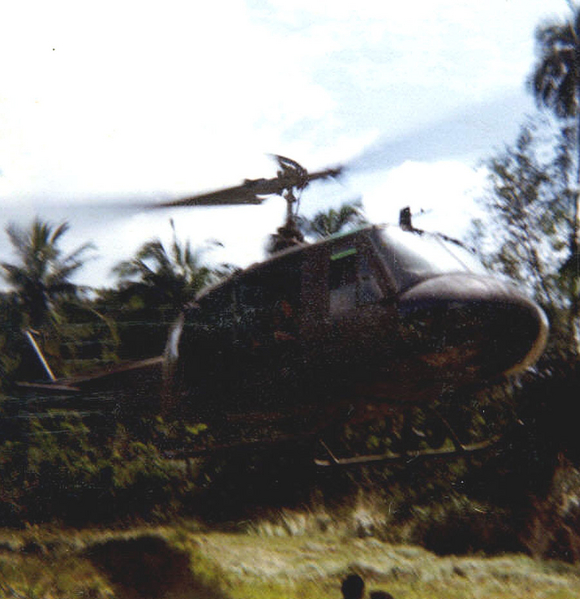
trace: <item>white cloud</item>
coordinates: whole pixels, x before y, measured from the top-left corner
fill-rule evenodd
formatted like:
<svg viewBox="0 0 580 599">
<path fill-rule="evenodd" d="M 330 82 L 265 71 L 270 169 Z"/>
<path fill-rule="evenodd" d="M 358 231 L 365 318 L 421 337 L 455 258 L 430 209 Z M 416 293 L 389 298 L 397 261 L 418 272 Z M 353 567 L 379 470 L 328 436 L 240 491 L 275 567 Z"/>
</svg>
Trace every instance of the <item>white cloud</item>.
<svg viewBox="0 0 580 599">
<path fill-rule="evenodd" d="M 8 2 L 0 22 L 0 196 L 5 207 L 1 222 L 34 214 L 39 203 L 78 203 L 104 195 L 146 197 L 191 193 L 275 173 L 267 152 L 286 154 L 312 169 L 348 160 L 372 143 L 405 137 L 406 141 L 390 144 L 391 154 L 378 153 L 377 167 L 388 158 L 391 169 L 410 157 L 416 160 L 392 171 L 358 176 L 339 196 L 367 193 L 370 212 L 382 193 L 407 204 L 430 196 L 440 208 L 450 196 L 460 201 L 468 195 L 471 167 L 441 160 L 449 156 L 443 144 L 458 146 L 453 123 L 464 106 L 477 102 L 494 108 L 493 99 L 508 97 L 521 87 L 533 57 L 533 29 L 544 15 L 568 13 L 566 0 L 547 7 L 544 0 L 490 0 L 482 4 L 464 0 L 417 0 L 413 2 L 278 0 L 227 0 L 202 4 L 181 0 L 158 3 L 128 0 L 87 3 L 74 0 Z M 226 242 L 237 256 L 260 256 L 264 235 L 278 224 L 284 206 L 274 201 L 258 209 L 184 212 L 178 222 L 197 242 L 209 234 Z M 55 209 L 53 205 L 42 212 L 51 218 L 71 219 L 71 241 L 94 238 L 109 262 L 126 257 L 138 244 L 156 234 L 169 215 L 118 215 L 90 212 L 90 216 Z M 463 155 L 483 151 L 481 139 L 497 141 L 510 127 L 491 120 L 494 135 L 480 135 L 490 121 L 482 120 L 461 143 Z M 1 236 L 0 255 L 7 241 Z"/>
<path fill-rule="evenodd" d="M 244 176 L 248 176 L 249 157 L 278 150 L 279 136 L 307 118 L 316 122 L 332 111 L 332 100 L 323 88 L 308 78 L 294 61 L 290 46 L 272 32 L 251 22 L 242 3 L 230 2 L 217 8 L 206 4 L 200 13 L 191 3 L 170 3 L 161 10 L 152 10 L 150 4 L 102 4 L 92 15 L 81 11 L 82 3 L 56 3 L 36 19 L 46 19 L 45 28 L 34 27 L 23 37 L 5 27 L 2 53 L 14 56 L 14 64 L 0 70 L 7 96 L 3 103 L 1 159 L 5 177 L 14 180 L 12 191 L 71 193 L 86 191 L 135 191 L 197 185 L 203 187 L 222 183 L 223 161 L 245 164 Z M 12 16 L 24 29 L 25 13 Z M 66 15 L 67 28 L 61 25 Z M 213 174 L 207 171 L 213 162 Z"/>
</svg>

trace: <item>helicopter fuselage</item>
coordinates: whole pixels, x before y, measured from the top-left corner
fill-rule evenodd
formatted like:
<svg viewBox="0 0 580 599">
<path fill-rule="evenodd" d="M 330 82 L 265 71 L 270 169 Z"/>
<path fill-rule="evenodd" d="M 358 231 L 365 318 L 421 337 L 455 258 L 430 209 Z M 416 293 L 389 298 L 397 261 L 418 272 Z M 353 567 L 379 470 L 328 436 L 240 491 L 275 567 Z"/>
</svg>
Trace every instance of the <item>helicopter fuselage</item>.
<svg viewBox="0 0 580 599">
<path fill-rule="evenodd" d="M 171 330 L 166 350 L 164 405 L 167 412 L 177 409 L 209 417 L 228 413 L 271 413 L 288 410 L 313 410 L 322 415 L 334 407 L 358 401 L 389 405 L 433 401 L 444 391 L 498 378 L 527 368 L 538 359 L 546 343 L 548 327 L 544 312 L 513 285 L 490 276 L 467 249 L 444 236 L 390 226 L 373 226 L 312 244 L 293 248 L 235 274 L 218 285 L 201 293 L 194 304 L 186 308 Z"/>
</svg>

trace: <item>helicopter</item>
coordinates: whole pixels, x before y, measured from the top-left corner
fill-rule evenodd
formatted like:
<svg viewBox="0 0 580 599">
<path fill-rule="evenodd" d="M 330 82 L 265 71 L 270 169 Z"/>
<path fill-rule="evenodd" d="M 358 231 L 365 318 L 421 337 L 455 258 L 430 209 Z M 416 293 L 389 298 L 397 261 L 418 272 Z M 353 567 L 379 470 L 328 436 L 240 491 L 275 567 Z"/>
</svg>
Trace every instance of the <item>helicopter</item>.
<svg viewBox="0 0 580 599">
<path fill-rule="evenodd" d="M 183 310 L 170 329 L 164 355 L 92 376 L 47 383 L 62 393 L 110 388 L 131 395 L 159 397 L 159 412 L 170 422 L 204 422 L 235 437 L 240 426 L 290 431 L 290 438 L 306 435 L 318 436 L 331 424 L 384 418 L 407 411 L 410 406 L 432 406 L 442 394 L 500 380 L 531 368 L 541 355 L 547 342 L 548 322 L 541 308 L 513 284 L 491 276 L 468 248 L 450 237 L 414 228 L 409 208 L 402 209 L 398 225 L 368 225 L 312 243 L 306 243 L 297 222 L 300 195 L 311 182 L 339 177 L 343 168 L 329 168 L 311 173 L 289 157 L 276 156 L 279 168 L 274 178 L 246 180 L 237 186 L 159 204 L 154 208 L 256 204 L 275 194 L 286 200 L 286 220 L 270 240 L 269 257 L 200 292 Z M 420 454 L 449 454 L 479 449 L 480 444 L 464 445 L 448 425 L 446 436 L 453 446 L 425 448 Z M 402 457 L 407 453 L 338 459 L 326 444 L 327 457 L 316 462 L 324 466 Z"/>
</svg>

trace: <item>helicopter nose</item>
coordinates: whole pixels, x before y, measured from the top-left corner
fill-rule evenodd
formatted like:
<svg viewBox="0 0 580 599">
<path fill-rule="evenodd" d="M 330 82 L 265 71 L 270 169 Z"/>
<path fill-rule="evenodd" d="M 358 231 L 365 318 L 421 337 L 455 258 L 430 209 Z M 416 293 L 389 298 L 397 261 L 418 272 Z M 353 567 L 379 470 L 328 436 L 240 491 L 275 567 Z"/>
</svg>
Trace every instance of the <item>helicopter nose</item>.
<svg viewBox="0 0 580 599">
<path fill-rule="evenodd" d="M 429 279 L 418 284 L 401 295 L 399 305 L 404 335 L 418 359 L 432 369 L 443 371 L 453 375 L 492 378 L 500 375 L 517 373 L 524 370 L 535 363 L 545 348 L 548 332 L 548 323 L 544 313 L 537 304 L 527 298 L 511 284 L 489 277 L 465 274 L 454 274 Z"/>
</svg>

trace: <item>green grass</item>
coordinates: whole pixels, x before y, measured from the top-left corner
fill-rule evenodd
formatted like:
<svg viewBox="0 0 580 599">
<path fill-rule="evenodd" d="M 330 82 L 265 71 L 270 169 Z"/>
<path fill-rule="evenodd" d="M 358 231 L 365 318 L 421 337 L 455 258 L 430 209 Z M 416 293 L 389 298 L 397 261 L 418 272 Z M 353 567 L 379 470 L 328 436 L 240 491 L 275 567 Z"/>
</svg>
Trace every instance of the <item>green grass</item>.
<svg viewBox="0 0 580 599">
<path fill-rule="evenodd" d="M 361 573 L 369 590 L 380 589 L 388 590 L 396 597 L 417 598 L 461 598 L 465 599 L 481 597 L 501 599 L 509 597 L 580 597 L 580 579 L 578 570 L 568 566 L 538 562 L 524 556 L 512 555 L 495 558 L 473 557 L 438 557 L 418 547 L 390 545 L 372 538 L 362 539 L 338 539 L 333 536 L 254 538 L 243 535 L 214 535 L 199 537 L 204 554 L 208 559 L 217 561 L 236 591 L 232 595 L 239 598 L 250 596 L 267 598 L 284 597 L 291 599 L 306 596 L 323 599 L 340 596 L 340 580 L 350 572 Z"/>
<path fill-rule="evenodd" d="M 359 538 L 339 534 L 335 532 L 274 535 L 252 532 L 237 533 L 203 532 L 194 523 L 183 523 L 170 527 L 134 529 L 130 531 L 95 530 L 69 531 L 37 527 L 20 532 L 7 531 L 0 535 L 0 598 L 61 599 L 129 597 L 87 558 L 87 549 L 108 541 L 128 542 L 146 538 L 158 538 L 169 547 L 186 555 L 187 583 L 167 596 L 184 599 L 203 596 L 207 598 L 218 597 L 265 599 L 340 599 L 340 583 L 346 574 L 356 572 L 362 575 L 369 590 L 387 590 L 397 599 L 505 599 L 519 597 L 534 599 L 572 599 L 580 596 L 580 568 L 563 563 L 539 561 L 517 554 L 494 557 L 473 556 L 461 557 L 439 557 L 419 547 L 389 544 L 373 537 Z"/>
</svg>

